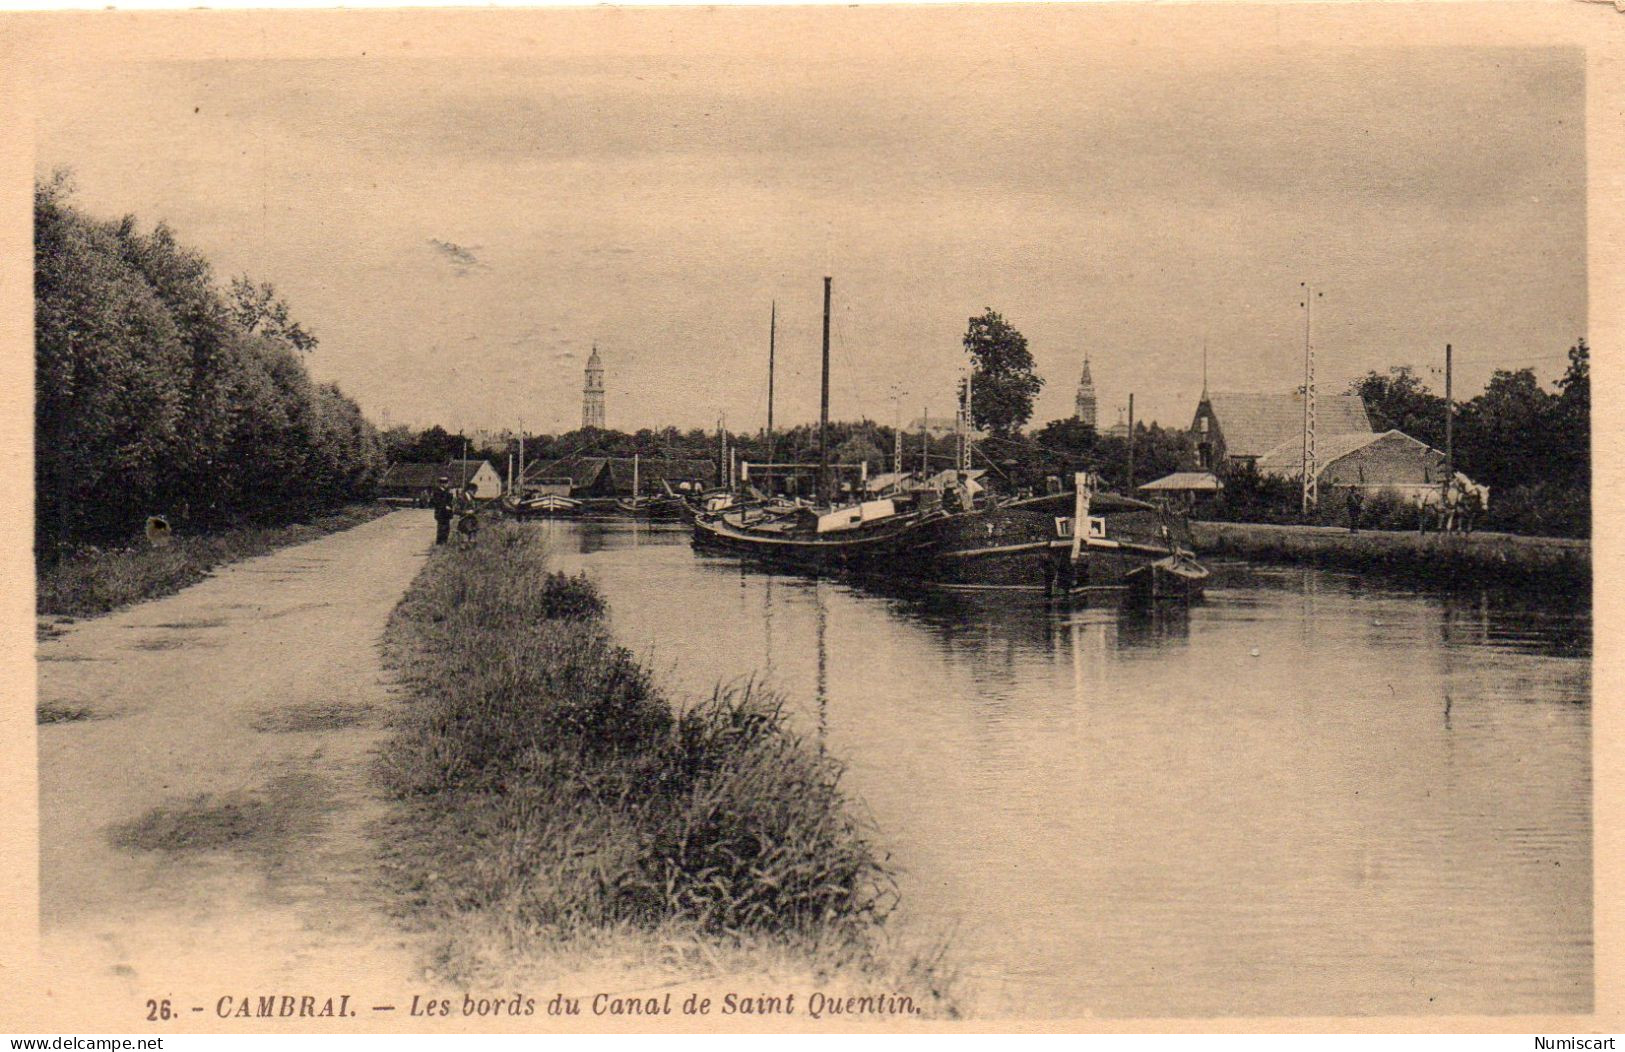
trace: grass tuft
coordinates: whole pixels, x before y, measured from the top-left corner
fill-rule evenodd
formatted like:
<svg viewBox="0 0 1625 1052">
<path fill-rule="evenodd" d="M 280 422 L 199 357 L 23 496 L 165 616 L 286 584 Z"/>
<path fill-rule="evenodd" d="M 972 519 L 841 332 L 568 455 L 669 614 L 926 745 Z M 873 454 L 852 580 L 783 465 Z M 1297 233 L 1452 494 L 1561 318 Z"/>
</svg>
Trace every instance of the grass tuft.
<svg viewBox="0 0 1625 1052">
<path fill-rule="evenodd" d="M 685 948 L 677 957 L 704 953 L 688 942 L 788 946 L 852 961 L 871 958 L 880 926 L 896 902 L 895 884 L 868 826 L 840 787 L 841 765 L 793 729 L 781 698 L 752 682 L 719 690 L 680 711 L 661 696 L 631 652 L 613 642 L 603 622 L 604 602 L 588 579 L 547 572 L 541 535 L 532 527 L 507 523 L 487 533 L 472 550 L 438 552 L 398 606 L 388 634 L 389 652 L 412 696 L 380 761 L 383 780 L 408 807 L 392 837 L 396 875 L 414 909 L 514 952 L 520 947 L 596 944 L 611 932 L 615 941 Z M 466 940 L 444 954 L 448 962 L 476 956 Z"/>
<path fill-rule="evenodd" d="M 40 702 L 37 707 L 37 723 L 42 725 L 89 720 L 97 718 L 96 711 L 86 706 L 70 705 L 53 702 Z"/>
</svg>

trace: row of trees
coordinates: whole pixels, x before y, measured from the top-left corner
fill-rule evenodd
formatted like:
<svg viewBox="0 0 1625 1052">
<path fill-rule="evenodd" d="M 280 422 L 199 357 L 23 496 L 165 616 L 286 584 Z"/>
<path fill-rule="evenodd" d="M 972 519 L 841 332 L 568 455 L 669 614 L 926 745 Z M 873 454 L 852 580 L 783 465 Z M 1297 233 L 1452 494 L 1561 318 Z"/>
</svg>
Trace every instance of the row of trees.
<svg viewBox="0 0 1625 1052">
<path fill-rule="evenodd" d="M 1492 488 L 1489 525 L 1525 532 L 1583 536 L 1589 533 L 1591 468 L 1589 349 L 1583 338 L 1568 350 L 1566 370 L 1548 391 L 1531 368 L 1495 371 L 1482 394 L 1454 406 L 1452 434 L 1456 467 L 1476 481 Z M 1386 374 L 1370 373 L 1351 384 L 1351 392 L 1363 396 L 1374 429 L 1397 428 L 1441 450 L 1446 447 L 1447 403 L 1407 368 L 1397 368 Z"/>
<path fill-rule="evenodd" d="M 1453 437 L 1457 468 L 1493 489 L 1489 526 L 1529 532 L 1583 535 L 1589 531 L 1590 428 L 1589 350 L 1582 339 L 1570 351 L 1568 368 L 1551 392 L 1542 387 L 1533 370 L 1497 371 L 1481 395 L 1456 405 Z M 1119 490 L 1195 465 L 1187 431 L 1136 423 L 1132 447 L 1126 436 L 1102 435 L 1073 417 L 1052 421 L 1029 434 L 1023 433 L 1042 385 L 1024 336 L 994 309 L 969 320 L 963 343 L 971 368 L 970 411 L 973 425 L 984 434 L 975 460 L 1010 488 L 1041 487 L 1045 478 L 1085 469 L 1100 475 L 1105 485 Z M 629 432 L 589 430 L 527 438 L 526 459 L 531 462 L 585 454 L 719 459 L 719 437 L 710 431 L 666 429 Z M 1445 446 L 1445 402 L 1407 368 L 1362 376 L 1350 389 L 1364 399 L 1375 430 L 1398 429 L 1442 450 Z M 1270 521 L 1298 521 L 1297 490 L 1291 483 L 1248 476 L 1235 478 L 1226 498 L 1234 515 Z M 873 471 L 887 470 L 893 462 L 896 432 L 892 427 L 865 420 L 830 424 L 832 459 L 847 463 L 865 460 Z M 727 444 L 742 460 L 816 462 L 818 428 L 804 425 L 771 435 L 729 434 Z M 442 461 L 462 454 L 465 440 L 438 427 L 419 432 L 400 429 L 385 435 L 393 460 Z M 903 434 L 904 466 L 916 469 L 923 454 L 934 469 L 955 463 L 956 439 Z M 501 466 L 511 448 L 473 449 Z"/>
<path fill-rule="evenodd" d="M 369 494 L 384 461 L 378 437 L 355 403 L 335 386 L 314 381 L 301 358 L 318 344 L 289 314 L 271 286 L 240 279 L 222 290 L 204 257 L 178 243 L 167 225 L 142 234 L 132 216 L 112 223 L 88 216 L 71 203 L 71 182 L 62 174 L 36 185 L 34 202 L 36 330 L 36 545 L 47 561 L 75 544 L 117 542 L 137 532 L 149 514 L 163 514 L 195 529 L 290 520 Z"/>
</svg>

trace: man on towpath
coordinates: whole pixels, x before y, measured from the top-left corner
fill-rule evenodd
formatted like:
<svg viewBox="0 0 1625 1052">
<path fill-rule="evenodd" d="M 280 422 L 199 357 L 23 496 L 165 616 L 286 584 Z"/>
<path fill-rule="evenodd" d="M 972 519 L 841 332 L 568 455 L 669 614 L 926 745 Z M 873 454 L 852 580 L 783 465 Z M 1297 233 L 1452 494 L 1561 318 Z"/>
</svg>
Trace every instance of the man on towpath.
<svg viewBox="0 0 1625 1052">
<path fill-rule="evenodd" d="M 439 476 L 437 487 L 431 499 L 431 505 L 434 511 L 436 526 L 435 545 L 442 545 L 447 542 L 455 510 L 456 498 L 449 486 L 449 476 Z"/>
</svg>

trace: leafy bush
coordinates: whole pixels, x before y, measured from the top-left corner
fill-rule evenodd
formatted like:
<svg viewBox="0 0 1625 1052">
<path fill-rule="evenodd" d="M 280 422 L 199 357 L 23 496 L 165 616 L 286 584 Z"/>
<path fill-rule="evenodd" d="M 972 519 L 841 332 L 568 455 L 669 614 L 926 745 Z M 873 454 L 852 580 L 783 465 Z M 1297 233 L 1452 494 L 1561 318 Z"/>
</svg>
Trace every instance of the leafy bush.
<svg viewBox="0 0 1625 1052">
<path fill-rule="evenodd" d="M 606 610 L 606 606 L 596 589 L 584 575 L 571 577 L 561 573 L 551 573 L 545 578 L 541 601 L 542 616 L 549 619 L 568 619 L 577 620 L 602 616 Z"/>
</svg>

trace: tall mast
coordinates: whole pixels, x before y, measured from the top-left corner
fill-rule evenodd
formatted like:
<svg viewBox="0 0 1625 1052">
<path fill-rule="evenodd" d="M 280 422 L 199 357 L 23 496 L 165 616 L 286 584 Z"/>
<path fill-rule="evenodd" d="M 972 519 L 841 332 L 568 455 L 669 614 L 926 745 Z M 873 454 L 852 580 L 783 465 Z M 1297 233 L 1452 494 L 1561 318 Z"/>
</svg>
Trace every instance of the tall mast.
<svg viewBox="0 0 1625 1052">
<path fill-rule="evenodd" d="M 830 384 L 830 339 L 831 277 L 825 276 L 824 282 L 823 322 L 822 333 L 822 370 L 819 439 L 819 500 L 826 503 L 832 501 L 829 473 L 828 442 L 829 392 Z"/>
<path fill-rule="evenodd" d="M 922 408 L 921 455 L 921 473 L 923 478 L 929 474 L 929 446 L 930 442 L 929 419 L 929 406 L 925 404 Z"/>
<path fill-rule="evenodd" d="M 903 415 L 900 396 L 894 403 L 895 426 L 894 431 L 894 470 L 899 476 L 904 472 L 903 457 Z"/>
<path fill-rule="evenodd" d="M 772 302 L 770 320 L 770 343 L 767 415 L 766 427 L 768 436 L 771 438 L 773 431 L 774 397 L 774 375 L 776 332 L 776 301 Z"/>
<path fill-rule="evenodd" d="M 1132 496 L 1134 492 L 1135 459 L 1134 395 L 1131 391 L 1128 396 L 1128 421 L 1127 472 L 1127 495 Z"/>
</svg>

